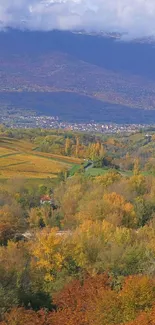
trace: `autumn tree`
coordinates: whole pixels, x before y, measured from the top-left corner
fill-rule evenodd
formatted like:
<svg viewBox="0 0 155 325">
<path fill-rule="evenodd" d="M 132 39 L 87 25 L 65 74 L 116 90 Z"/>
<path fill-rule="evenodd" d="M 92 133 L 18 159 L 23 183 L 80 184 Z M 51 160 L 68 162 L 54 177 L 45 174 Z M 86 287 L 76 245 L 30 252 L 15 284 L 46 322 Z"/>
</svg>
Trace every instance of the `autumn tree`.
<svg viewBox="0 0 155 325">
<path fill-rule="evenodd" d="M 100 154 L 103 154 L 103 147 L 100 142 L 95 142 L 97 143 L 93 143 L 89 145 L 88 150 L 88 155 L 90 159 L 95 161 L 96 160 L 100 157 Z"/>
<path fill-rule="evenodd" d="M 4 316 L 4 319 L 1 323 L 0 321 L 0 325 L 33 325 L 48 325 L 47 320 L 47 316 L 45 312 L 43 311 L 35 312 L 31 310 L 26 310 L 23 308 L 15 308 L 17 309 L 12 309 L 10 313 L 6 313 Z"/>
<path fill-rule="evenodd" d="M 54 207 L 47 203 L 42 206 L 38 208 L 32 208 L 29 212 L 29 216 L 28 221 L 31 228 L 43 228 L 49 226 L 54 226 L 55 219 L 54 216 Z M 55 208 L 56 210 L 56 207 Z"/>
<path fill-rule="evenodd" d="M 44 276 L 45 281 L 53 281 L 58 272 L 62 269 L 64 258 L 62 251 L 62 247 L 63 237 L 58 235 L 57 234 L 57 229 L 53 228 L 51 229 L 45 229 L 40 232 L 37 233 L 35 242 L 32 245 L 32 255 L 33 255 L 36 262 L 36 268 L 43 270 Z"/>
<path fill-rule="evenodd" d="M 136 318 L 137 319 L 135 319 L 130 322 L 125 323 L 125 325 L 140 325 L 138 324 L 145 325 L 155 325 L 155 307 L 151 308 L 153 309 L 147 311 L 146 313 L 146 311 L 142 311 Z"/>
<path fill-rule="evenodd" d="M 77 158 L 79 155 L 80 143 L 78 135 L 76 138 L 76 147 L 75 154 Z"/>
<path fill-rule="evenodd" d="M 74 280 L 69 284 L 65 286 L 63 290 L 59 293 L 55 295 L 54 301 L 58 308 L 57 312 L 49 315 L 49 319 L 51 320 L 51 324 L 56 325 L 56 324 L 63 325 L 76 325 L 78 324 L 83 325 L 87 325 L 91 324 L 88 317 L 88 313 L 92 308 L 92 301 L 94 301 L 100 290 L 106 290 L 109 286 L 109 277 L 103 274 L 95 277 L 86 277 L 83 283 L 78 280 Z"/>
<path fill-rule="evenodd" d="M 72 146 L 70 138 L 66 138 L 65 145 L 65 153 L 67 156 L 70 155 L 71 151 L 71 144 Z"/>
<path fill-rule="evenodd" d="M 72 243 L 72 255 L 77 265 L 88 273 L 92 275 L 104 270 L 104 262 L 103 262 L 105 257 L 103 252 L 105 251 L 107 244 L 107 238 L 110 240 L 112 238 L 114 230 L 113 226 L 105 222 L 101 223 L 102 222 L 94 222 L 90 221 L 86 221 L 77 228 L 70 239 Z"/>
<path fill-rule="evenodd" d="M 29 275 L 27 278 L 28 272 L 27 274 L 29 262 L 29 254 L 25 246 L 21 242 L 20 246 L 18 243 L 9 242 L 7 247 L 2 245 L 0 248 L 0 279 L 1 277 L 0 286 L 0 313 L 1 315 L 12 307 L 17 306 L 19 303 L 20 298 L 19 297 L 19 292 L 22 286 L 26 286 L 28 289 L 28 283 Z"/>
<path fill-rule="evenodd" d="M 126 202 L 124 198 L 120 195 L 114 192 L 112 193 L 108 193 L 104 194 L 103 198 L 104 204 L 104 211 L 105 219 L 110 222 L 117 226 L 121 226 L 121 225 L 129 228 L 133 228 L 136 227 L 137 223 L 137 220 L 133 205 L 129 202 Z"/>
<path fill-rule="evenodd" d="M 123 308 L 123 318 L 126 322 L 136 318 L 136 315 L 141 311 L 145 311 L 149 310 L 153 306 L 155 297 L 155 281 L 151 279 L 146 276 L 136 276 L 134 277 L 130 277 L 126 279 L 122 290 L 120 294 L 122 300 Z"/>
<path fill-rule="evenodd" d="M 60 207 L 60 211 L 59 212 L 62 216 L 62 220 L 61 224 L 65 229 L 69 229 L 73 228 L 77 225 L 77 221 L 75 216 L 81 199 L 82 199 L 88 188 L 88 183 L 90 182 L 86 180 L 80 175 L 78 176 L 74 176 L 73 178 L 69 178 L 66 183 L 61 184 L 57 189 L 55 192 L 55 198 L 57 203 Z"/>
<path fill-rule="evenodd" d="M 76 265 L 90 274 L 96 274 L 99 272 L 103 272 L 107 270 L 112 274 L 116 276 L 120 276 L 121 275 L 125 276 L 134 274 L 138 274 L 139 272 L 146 273 L 148 269 L 148 265 L 151 269 L 153 266 L 152 254 L 149 247 L 147 247 L 145 243 L 138 239 L 138 233 L 130 229 L 125 228 L 121 227 L 116 227 L 110 223 L 105 221 L 101 222 L 94 222 L 89 220 L 84 222 L 70 235 L 69 239 L 71 243 L 71 253 Z"/>
<path fill-rule="evenodd" d="M 137 196 L 143 195 L 146 191 L 146 181 L 145 177 L 141 174 L 135 175 L 131 176 L 130 180 L 129 181 L 129 186 L 131 190 L 135 192 Z"/>
<path fill-rule="evenodd" d="M 100 184 L 106 188 L 107 187 L 111 185 L 116 182 L 120 181 L 122 177 L 120 176 L 122 175 L 118 174 L 120 173 L 114 170 L 109 170 L 105 175 L 97 176 L 94 181 L 95 183 Z"/>
<path fill-rule="evenodd" d="M 8 240 L 14 238 L 15 234 L 18 233 L 23 232 L 26 227 L 26 221 L 21 208 L 15 201 L 13 205 L 12 203 L 10 206 L 6 204 L 0 208 L 0 243 L 2 244 L 6 244 Z"/>
<path fill-rule="evenodd" d="M 133 168 L 133 172 L 134 176 L 136 176 L 140 174 L 140 168 L 139 159 L 137 159 L 139 158 L 135 159 Z"/>
</svg>

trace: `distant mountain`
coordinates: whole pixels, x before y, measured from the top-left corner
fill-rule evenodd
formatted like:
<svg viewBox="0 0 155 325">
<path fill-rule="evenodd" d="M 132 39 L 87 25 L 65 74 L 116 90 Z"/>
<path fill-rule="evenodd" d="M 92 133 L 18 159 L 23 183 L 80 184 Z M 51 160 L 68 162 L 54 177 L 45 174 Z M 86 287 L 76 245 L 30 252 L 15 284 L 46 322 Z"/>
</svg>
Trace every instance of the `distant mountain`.
<svg viewBox="0 0 155 325">
<path fill-rule="evenodd" d="M 15 107 L 19 107 L 22 101 L 21 109 L 25 107 L 52 114 L 52 110 L 57 110 L 57 115 L 64 116 L 72 120 L 75 115 L 82 120 L 88 120 L 92 118 L 91 112 L 93 107 L 93 119 L 100 117 L 101 121 L 104 121 L 105 116 L 104 112 L 105 108 L 107 117 L 109 106 L 109 112 L 108 120 L 119 120 L 120 112 L 122 120 L 127 123 L 130 115 L 126 113 L 132 108 L 131 112 L 135 115 L 137 122 L 141 123 L 143 115 L 143 120 L 147 120 L 148 110 L 155 110 L 155 48 L 153 42 L 129 42 L 121 41 L 116 35 L 88 35 L 84 33 L 58 32 L 60 31 L 46 32 L 31 32 L 25 31 L 9 30 L 9 32 L 0 32 L 0 103 L 11 104 Z M 50 93 L 48 105 L 46 98 L 41 110 L 37 99 L 37 95 L 46 96 Z M 20 96 L 15 96 L 13 101 L 11 92 L 20 92 Z M 57 93 L 64 99 L 55 101 L 54 97 Z M 155 116 L 154 111 L 151 114 L 152 123 L 155 123 Z M 32 98 L 35 92 L 35 104 Z M 114 114 L 110 109 L 113 106 Z M 65 109 L 67 114 L 62 114 Z M 24 100 L 21 101 L 22 93 Z M 150 116 L 148 120 L 150 124 Z"/>
</svg>

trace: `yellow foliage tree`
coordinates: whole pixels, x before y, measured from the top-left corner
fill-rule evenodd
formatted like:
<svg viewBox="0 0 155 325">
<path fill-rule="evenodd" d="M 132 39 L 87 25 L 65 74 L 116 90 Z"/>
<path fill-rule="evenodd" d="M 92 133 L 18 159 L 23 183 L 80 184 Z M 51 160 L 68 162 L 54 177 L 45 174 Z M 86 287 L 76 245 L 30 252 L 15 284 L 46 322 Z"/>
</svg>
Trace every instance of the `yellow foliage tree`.
<svg viewBox="0 0 155 325">
<path fill-rule="evenodd" d="M 136 226 L 137 222 L 136 214 L 133 206 L 130 202 L 126 202 L 123 196 L 120 195 L 114 192 L 110 193 L 105 193 L 103 197 L 104 205 L 104 209 L 105 219 L 107 220 L 116 226 L 124 226 L 128 228 L 133 228 Z"/>
<path fill-rule="evenodd" d="M 72 255 L 77 264 L 85 270 L 92 275 L 96 274 L 98 272 L 102 258 L 101 254 L 106 248 L 107 242 L 112 239 L 114 234 L 115 228 L 110 224 L 105 221 L 101 222 L 95 222 L 88 220 L 86 220 L 80 227 L 76 229 L 76 230 L 72 235 Z"/>
<path fill-rule="evenodd" d="M 65 142 L 65 154 L 68 155 L 70 154 L 71 148 L 71 141 L 68 137 Z"/>
<path fill-rule="evenodd" d="M 119 181 L 121 179 L 121 175 L 117 172 L 115 171 L 109 171 L 108 173 L 104 175 L 98 176 L 95 178 L 95 183 L 100 184 L 104 185 L 103 186 L 107 187 L 115 182 Z"/>
<path fill-rule="evenodd" d="M 90 159 L 95 160 L 103 155 L 104 155 L 104 149 L 100 142 L 98 142 L 90 144 L 88 150 L 88 154 L 90 158 Z"/>
<path fill-rule="evenodd" d="M 33 243 L 32 248 L 32 254 L 35 258 L 36 262 L 36 267 L 44 271 L 45 281 L 53 281 L 57 273 L 61 270 L 63 263 L 65 257 L 63 256 L 62 249 L 62 241 L 63 239 L 61 235 L 57 234 L 58 229 L 57 231 L 56 227 L 51 229 L 45 229 L 42 231 L 37 233 L 35 242 Z"/>
<path fill-rule="evenodd" d="M 126 279 L 124 284 L 123 289 L 120 293 L 120 296 L 122 300 L 123 310 L 122 310 L 124 315 L 123 320 L 128 321 L 135 318 L 137 314 L 140 310 L 145 311 L 152 307 L 155 297 L 155 281 L 146 276 L 132 276 Z"/>
<path fill-rule="evenodd" d="M 80 137 L 76 137 L 76 152 L 75 153 L 77 158 L 79 155 L 80 143 L 79 138 Z"/>
<path fill-rule="evenodd" d="M 140 168 L 139 159 L 137 159 L 139 158 L 135 159 L 134 164 L 133 172 L 135 176 L 139 175 L 140 173 Z"/>
<path fill-rule="evenodd" d="M 137 171 L 135 175 L 135 172 L 134 175 L 130 178 L 129 183 L 129 185 L 132 191 L 136 192 L 139 195 L 143 195 L 145 193 L 146 189 L 146 182 L 145 177 L 141 174 L 137 174 Z"/>
</svg>

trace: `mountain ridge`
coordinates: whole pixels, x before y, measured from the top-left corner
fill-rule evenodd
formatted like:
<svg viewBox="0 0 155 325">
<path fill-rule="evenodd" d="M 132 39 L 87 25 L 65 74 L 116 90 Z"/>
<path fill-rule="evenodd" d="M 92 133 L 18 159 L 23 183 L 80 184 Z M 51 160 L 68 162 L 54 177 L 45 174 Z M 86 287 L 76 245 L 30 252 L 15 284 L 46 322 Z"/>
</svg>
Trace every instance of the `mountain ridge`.
<svg viewBox="0 0 155 325">
<path fill-rule="evenodd" d="M 155 109 L 155 66 L 153 58 L 155 53 L 154 47 L 149 44 L 137 44 L 115 41 L 106 37 L 101 38 L 83 34 L 81 35 L 68 32 L 60 32 L 56 31 L 50 32 L 24 32 L 14 31 L 0 32 L 0 93 L 23 92 L 53 93 L 58 92 L 73 93 L 86 96 L 90 98 L 111 104 L 124 107 L 147 110 Z M 144 57 L 140 53 L 146 54 Z"/>
</svg>

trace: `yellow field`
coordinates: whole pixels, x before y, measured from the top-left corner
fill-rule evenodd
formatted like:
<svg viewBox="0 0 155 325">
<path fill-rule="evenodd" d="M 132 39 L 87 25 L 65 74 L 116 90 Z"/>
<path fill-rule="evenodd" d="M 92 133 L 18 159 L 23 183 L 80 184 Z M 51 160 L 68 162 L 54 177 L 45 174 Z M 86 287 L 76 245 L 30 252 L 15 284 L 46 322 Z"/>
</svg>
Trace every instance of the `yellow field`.
<svg viewBox="0 0 155 325">
<path fill-rule="evenodd" d="M 71 168 L 74 163 L 81 163 L 79 159 L 62 156 L 33 151 L 33 146 L 31 143 L 13 139 L 7 138 L 0 138 L 0 179 L 6 179 L 14 177 L 21 176 L 27 178 L 53 178 L 57 177 L 57 174 L 64 170 Z"/>
<path fill-rule="evenodd" d="M 0 147 L 3 148 L 9 149 L 14 151 L 27 150 L 32 150 L 33 148 L 33 144 L 27 141 L 20 140 L 3 137 L 4 138 L 0 137 Z"/>
<path fill-rule="evenodd" d="M 14 153 L 14 151 L 13 150 L 1 147 L 0 148 L 0 157 L 5 155 L 9 155 Z"/>
<path fill-rule="evenodd" d="M 57 160 L 70 164 L 81 164 L 82 161 L 83 160 L 75 157 L 64 156 L 50 153 L 39 152 L 35 152 L 35 156 L 36 155 L 48 158 L 55 160 Z"/>
</svg>

